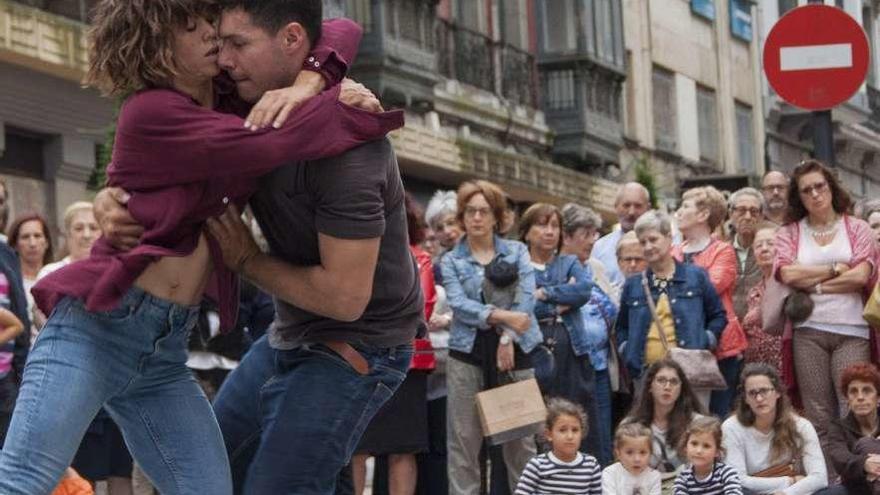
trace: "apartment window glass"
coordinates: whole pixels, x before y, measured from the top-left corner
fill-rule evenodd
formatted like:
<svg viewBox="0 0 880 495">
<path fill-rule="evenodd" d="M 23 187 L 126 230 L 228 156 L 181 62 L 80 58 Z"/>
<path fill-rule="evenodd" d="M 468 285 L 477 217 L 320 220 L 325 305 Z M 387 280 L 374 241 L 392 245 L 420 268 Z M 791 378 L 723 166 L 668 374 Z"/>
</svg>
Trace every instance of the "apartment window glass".
<svg viewBox="0 0 880 495">
<path fill-rule="evenodd" d="M 714 90 L 698 87 L 697 90 L 697 112 L 699 135 L 699 146 L 701 159 L 713 162 L 718 162 L 719 149 L 718 142 L 717 104 Z"/>
<path fill-rule="evenodd" d="M 545 94 L 544 99 L 547 110 L 569 110 L 575 108 L 576 104 L 576 89 L 574 70 L 556 70 L 546 72 L 544 88 Z"/>
<path fill-rule="evenodd" d="M 596 30 L 598 50 L 598 54 L 601 59 L 610 63 L 614 63 L 615 59 L 615 48 L 614 44 L 615 32 L 615 26 L 612 9 L 612 0 L 594 0 L 593 4 L 596 10 Z"/>
<path fill-rule="evenodd" d="M 487 34 L 488 32 L 488 24 L 486 20 L 486 8 L 485 0 L 456 0 L 456 20 L 463 26 L 471 30 Z"/>
<path fill-rule="evenodd" d="M 751 174 L 756 172 L 754 157 L 753 124 L 752 119 L 752 111 L 751 107 L 743 104 L 737 103 L 735 107 L 737 139 L 737 156 L 741 170 L 746 173 Z"/>
<path fill-rule="evenodd" d="M 576 24 L 576 14 L 573 0 L 544 0 L 544 26 L 543 26 L 545 50 L 548 52 L 571 52 L 577 50 L 576 32 L 575 28 Z"/>
<path fill-rule="evenodd" d="M 5 131 L 5 149 L 0 158 L 0 170 L 18 175 L 23 175 L 36 178 L 43 178 L 45 162 L 44 157 L 44 147 L 49 137 L 38 133 L 6 126 Z"/>
<path fill-rule="evenodd" d="M 655 145 L 658 149 L 675 153 L 677 146 L 676 106 L 675 89 L 675 81 L 673 73 L 655 66 L 652 75 L 653 111 L 653 122 L 655 137 Z"/>
<path fill-rule="evenodd" d="M 528 30 L 528 17 L 527 4 L 526 0 L 508 0 L 501 4 L 503 11 L 503 30 L 502 34 L 505 42 L 521 50 L 528 51 L 529 47 Z"/>
<path fill-rule="evenodd" d="M 782 16 L 790 10 L 798 6 L 798 0 L 778 0 L 778 7 L 779 15 Z"/>
<path fill-rule="evenodd" d="M 877 88 L 876 60 L 876 54 L 875 50 L 876 44 L 876 37 L 874 21 L 874 15 L 873 10 L 869 7 L 864 7 L 862 14 L 863 28 L 867 34 L 869 45 L 869 66 L 867 76 L 867 81 L 868 85 Z"/>
</svg>

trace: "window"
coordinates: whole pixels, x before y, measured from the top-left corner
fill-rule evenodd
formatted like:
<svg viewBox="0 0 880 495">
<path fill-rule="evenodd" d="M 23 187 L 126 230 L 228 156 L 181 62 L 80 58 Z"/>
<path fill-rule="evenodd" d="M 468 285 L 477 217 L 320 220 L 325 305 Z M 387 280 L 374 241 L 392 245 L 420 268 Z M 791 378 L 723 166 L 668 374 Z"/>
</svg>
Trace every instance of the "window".
<svg viewBox="0 0 880 495">
<path fill-rule="evenodd" d="M 697 89 L 697 120 L 699 132 L 699 147 L 701 160 L 702 159 L 716 164 L 719 160 L 717 105 L 715 92 L 710 89 L 699 87 Z"/>
<path fill-rule="evenodd" d="M 546 52 L 570 52 L 577 50 L 577 43 L 575 29 L 575 22 L 576 16 L 573 0 L 544 0 L 543 4 L 545 9 L 543 32 L 544 32 L 544 43 Z"/>
<path fill-rule="evenodd" d="M 488 26 L 486 20 L 485 0 L 456 0 L 456 13 L 455 17 L 458 23 L 468 29 L 482 33 L 488 34 Z"/>
<path fill-rule="evenodd" d="M 567 110 L 575 108 L 576 104 L 575 81 L 574 70 L 557 70 L 547 72 L 544 86 L 545 94 L 544 101 L 548 110 Z"/>
<path fill-rule="evenodd" d="M 526 0 L 507 0 L 501 4 L 502 10 L 503 28 L 502 35 L 505 42 L 521 50 L 529 51 L 528 13 Z"/>
<path fill-rule="evenodd" d="M 875 48 L 876 44 L 874 28 L 874 15 L 872 9 L 869 7 L 865 7 L 862 14 L 863 28 L 867 35 L 869 46 L 869 66 L 867 76 L 867 85 L 877 88 L 877 84 L 876 63 L 875 59 L 876 55 Z"/>
<path fill-rule="evenodd" d="M 752 112 L 751 107 L 740 103 L 736 103 L 735 108 L 736 127 L 737 137 L 737 154 L 741 171 L 751 175 L 756 172 L 754 157 L 754 152 Z"/>
<path fill-rule="evenodd" d="M 778 9 L 780 17 L 786 13 L 790 10 L 798 6 L 798 0 L 778 0 Z"/>
<path fill-rule="evenodd" d="M 615 63 L 615 37 L 616 27 L 612 11 L 612 0 L 595 0 L 592 3 L 595 9 L 597 49 L 597 54 L 601 60 L 611 63 Z"/>
<path fill-rule="evenodd" d="M 653 103 L 653 122 L 655 134 L 655 145 L 658 149 L 671 152 L 676 152 L 677 144 L 676 103 L 674 74 L 658 67 L 654 67 L 652 77 Z"/>
<path fill-rule="evenodd" d="M 39 134 L 6 126 L 5 131 L 5 149 L 0 158 L 0 169 L 18 174 L 42 179 L 44 175 L 44 146 L 49 136 Z"/>
</svg>

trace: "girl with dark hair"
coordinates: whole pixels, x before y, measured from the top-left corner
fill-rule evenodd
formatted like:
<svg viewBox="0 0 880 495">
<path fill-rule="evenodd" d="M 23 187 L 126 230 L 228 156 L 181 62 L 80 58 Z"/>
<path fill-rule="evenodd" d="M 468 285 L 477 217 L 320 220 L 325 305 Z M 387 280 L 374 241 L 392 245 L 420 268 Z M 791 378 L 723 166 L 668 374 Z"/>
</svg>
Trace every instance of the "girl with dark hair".
<svg viewBox="0 0 880 495">
<path fill-rule="evenodd" d="M 763 363 L 750 363 L 743 370 L 740 385 L 740 393 L 734 414 L 723 423 L 723 445 L 726 452 L 725 462 L 739 472 L 743 488 L 756 493 L 784 493 L 788 495 L 809 495 L 828 486 L 828 481 L 825 461 L 815 429 L 809 421 L 796 414 L 784 390 L 779 376 L 773 366 Z"/>
<path fill-rule="evenodd" d="M 622 424 L 637 423 L 650 428 L 652 435 L 652 452 L 650 465 L 661 473 L 666 488 L 670 490 L 675 477 L 685 462 L 679 455 L 679 445 L 688 425 L 694 418 L 699 417 L 705 413 L 683 371 L 675 361 L 664 358 L 653 363 L 645 372 L 641 388 L 638 392 L 637 401 Z"/>
<path fill-rule="evenodd" d="M 870 361 L 872 354 L 874 333 L 862 316 L 864 304 L 877 281 L 877 246 L 869 226 L 864 221 L 849 215 L 851 199 L 832 171 L 816 160 L 808 160 L 801 163 L 792 173 L 789 197 L 789 223 L 782 227 L 775 238 L 776 253 L 773 276 L 783 283 L 801 292 L 799 296 L 812 302 L 813 310 L 803 321 L 788 321 L 783 336 L 783 379 L 793 394 L 800 393 L 806 416 L 815 426 L 824 443 L 828 425 L 844 411 L 846 397 L 836 392 L 843 370 L 853 363 Z"/>
</svg>

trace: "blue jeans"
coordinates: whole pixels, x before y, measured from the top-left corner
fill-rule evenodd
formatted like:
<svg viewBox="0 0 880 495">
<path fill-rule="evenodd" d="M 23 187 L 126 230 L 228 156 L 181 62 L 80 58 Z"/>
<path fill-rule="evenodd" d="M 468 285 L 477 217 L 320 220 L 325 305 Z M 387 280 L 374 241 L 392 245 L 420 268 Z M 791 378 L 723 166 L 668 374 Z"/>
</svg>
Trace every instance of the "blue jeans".
<svg viewBox="0 0 880 495">
<path fill-rule="evenodd" d="M 715 390 L 711 392 L 710 407 L 710 412 L 719 418 L 723 419 L 728 416 L 733 406 L 733 402 L 736 395 L 739 383 L 739 378 L 743 365 L 744 360 L 741 355 L 718 360 L 719 369 L 725 380 L 727 388 L 723 390 Z"/>
<path fill-rule="evenodd" d="M 599 443 L 597 455 L 598 460 L 603 467 L 611 464 L 613 459 L 612 454 L 612 445 L 613 441 L 612 432 L 612 415 L 611 386 L 610 377 L 607 369 L 595 372 L 596 382 L 596 389 L 595 394 L 597 421 L 596 420 L 597 434 L 597 438 Z"/>
<path fill-rule="evenodd" d="M 51 492 L 72 460 L 89 425 L 102 405 L 120 428 L 130 452 L 159 491 L 164 494 L 228 494 L 232 492 L 230 471 L 223 447 L 222 437 L 208 401 L 186 366 L 188 333 L 196 322 L 199 308 L 176 305 L 132 287 L 115 310 L 104 312 L 87 312 L 79 301 L 67 298 L 59 302 L 37 339 L 27 361 L 17 403 L 0 459 L 0 493 L 7 495 L 37 495 Z"/>
<path fill-rule="evenodd" d="M 238 367 L 229 376 L 216 397 L 214 407 L 225 441 L 232 469 L 235 493 L 260 494 L 333 495 L 338 472 L 347 465 L 366 427 L 380 407 L 389 399 L 404 379 L 412 357 L 412 345 L 408 344 L 389 349 L 356 347 L 369 363 L 369 375 L 360 375 L 346 361 L 323 345 L 302 346 L 291 350 L 272 349 L 265 335 L 255 342 Z"/>
</svg>

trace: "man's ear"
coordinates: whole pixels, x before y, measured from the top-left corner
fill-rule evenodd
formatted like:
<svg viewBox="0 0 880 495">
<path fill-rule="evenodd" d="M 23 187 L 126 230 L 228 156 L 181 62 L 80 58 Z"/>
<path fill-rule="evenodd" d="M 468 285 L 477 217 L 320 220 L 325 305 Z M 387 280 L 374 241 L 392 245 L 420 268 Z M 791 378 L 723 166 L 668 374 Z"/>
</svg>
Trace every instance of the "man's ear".
<svg viewBox="0 0 880 495">
<path fill-rule="evenodd" d="M 304 49 L 308 50 L 309 42 L 306 30 L 299 22 L 291 22 L 281 28 L 278 32 L 277 36 L 283 51 L 291 55 Z"/>
</svg>

